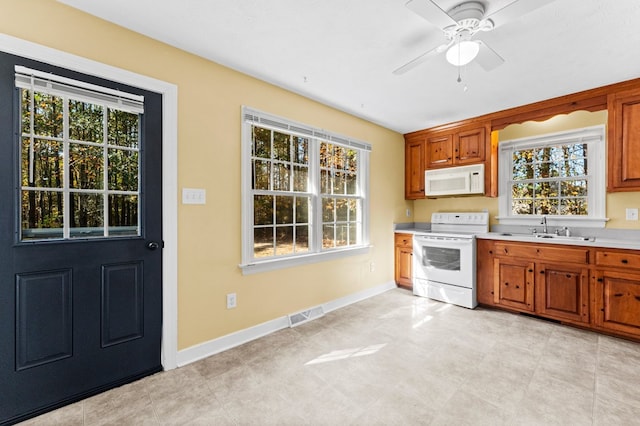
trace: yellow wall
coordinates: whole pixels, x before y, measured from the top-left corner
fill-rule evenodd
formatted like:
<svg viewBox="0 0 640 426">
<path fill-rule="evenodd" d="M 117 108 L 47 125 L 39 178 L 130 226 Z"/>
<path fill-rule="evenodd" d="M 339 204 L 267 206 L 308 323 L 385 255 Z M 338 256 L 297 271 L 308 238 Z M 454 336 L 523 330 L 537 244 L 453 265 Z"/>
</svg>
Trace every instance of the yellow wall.
<svg viewBox="0 0 640 426">
<path fill-rule="evenodd" d="M 567 115 L 559 115 L 542 122 L 529 122 L 511 125 L 499 132 L 499 140 L 504 141 L 598 125 L 607 124 L 607 111 L 601 111 L 595 112 L 577 111 Z M 414 205 L 416 221 L 421 222 L 428 222 L 432 212 L 445 211 L 459 211 L 463 210 L 476 211 L 486 209 L 490 212 L 491 224 L 497 224 L 498 206 L 497 198 L 493 199 L 485 197 L 459 197 L 457 198 L 444 198 L 432 200 L 415 200 Z M 627 192 L 625 193 L 608 193 L 606 200 L 606 215 L 610 219 L 605 228 L 640 229 L 640 221 L 626 221 L 625 216 L 625 208 L 640 208 L 640 192 Z M 603 157 L 602 161 L 607 161 Z"/>
<path fill-rule="evenodd" d="M 179 147 L 178 187 L 206 188 L 207 206 L 179 206 L 178 238 L 179 242 L 178 319 L 179 349 L 183 349 L 299 310 L 393 281 L 393 222 L 404 219 L 405 208 L 411 206 L 403 197 L 404 148 L 402 135 L 378 126 L 124 29 L 51 0 L 0 0 L 0 32 L 43 45 L 178 85 Z M 369 142 L 374 146 L 371 157 L 371 242 L 373 247 L 370 254 L 244 277 L 237 266 L 241 261 L 241 208 L 240 165 L 241 132 L 240 111 L 242 104 L 273 114 Z M 227 311 L 225 294 L 237 292 L 238 308 Z M 375 272 L 369 272 L 369 262 L 376 262 Z"/>
</svg>

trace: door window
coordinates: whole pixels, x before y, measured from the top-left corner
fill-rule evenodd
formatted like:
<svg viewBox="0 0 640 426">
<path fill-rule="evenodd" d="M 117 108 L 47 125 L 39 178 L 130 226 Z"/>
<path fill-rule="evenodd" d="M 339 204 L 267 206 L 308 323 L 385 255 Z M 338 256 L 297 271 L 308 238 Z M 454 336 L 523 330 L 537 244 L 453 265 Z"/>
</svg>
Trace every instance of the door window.
<svg viewBox="0 0 640 426">
<path fill-rule="evenodd" d="M 16 85 L 20 93 L 20 170 L 20 241 L 140 235 L 140 158 L 139 154 L 142 101 L 141 97 L 70 80 L 17 67 Z"/>
</svg>

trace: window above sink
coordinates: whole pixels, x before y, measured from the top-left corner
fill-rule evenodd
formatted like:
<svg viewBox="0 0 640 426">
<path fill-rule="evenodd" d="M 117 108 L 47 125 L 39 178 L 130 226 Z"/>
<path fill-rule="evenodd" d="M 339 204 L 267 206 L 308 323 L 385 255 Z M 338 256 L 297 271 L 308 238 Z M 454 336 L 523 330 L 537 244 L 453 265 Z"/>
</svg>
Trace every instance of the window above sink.
<svg viewBox="0 0 640 426">
<path fill-rule="evenodd" d="M 506 141 L 499 144 L 499 223 L 507 225 L 539 226 L 544 217 L 552 227 L 573 226 L 603 228 L 607 220 L 605 216 L 605 125 L 599 125 L 580 129 Z"/>
</svg>

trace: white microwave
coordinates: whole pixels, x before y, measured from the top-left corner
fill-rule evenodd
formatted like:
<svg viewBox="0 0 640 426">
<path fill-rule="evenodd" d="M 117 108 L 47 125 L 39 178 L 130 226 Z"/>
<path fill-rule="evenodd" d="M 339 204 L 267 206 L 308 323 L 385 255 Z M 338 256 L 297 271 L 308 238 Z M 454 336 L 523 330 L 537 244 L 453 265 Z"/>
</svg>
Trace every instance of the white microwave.
<svg viewBox="0 0 640 426">
<path fill-rule="evenodd" d="M 462 166 L 438 169 L 425 170 L 425 196 L 457 195 L 484 194 L 484 164 L 475 164 L 477 165 Z"/>
</svg>

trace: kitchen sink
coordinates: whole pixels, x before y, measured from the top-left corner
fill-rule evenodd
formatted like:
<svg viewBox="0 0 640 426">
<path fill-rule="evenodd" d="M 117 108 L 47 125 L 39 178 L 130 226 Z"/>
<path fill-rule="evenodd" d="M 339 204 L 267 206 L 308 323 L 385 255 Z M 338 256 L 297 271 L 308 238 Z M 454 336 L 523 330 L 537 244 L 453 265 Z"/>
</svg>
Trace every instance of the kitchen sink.
<svg viewBox="0 0 640 426">
<path fill-rule="evenodd" d="M 567 236 L 552 234 L 535 234 L 535 238 L 546 239 L 562 240 L 583 241 L 595 241 L 595 237 L 581 236 Z"/>
<path fill-rule="evenodd" d="M 589 241 L 593 242 L 597 238 L 588 236 L 566 236 L 554 234 L 545 233 L 529 234 L 507 233 L 503 233 L 500 235 L 507 236 L 513 236 L 523 238 L 529 238 L 537 240 L 542 240 L 546 239 L 551 240 L 579 241 Z"/>
</svg>

